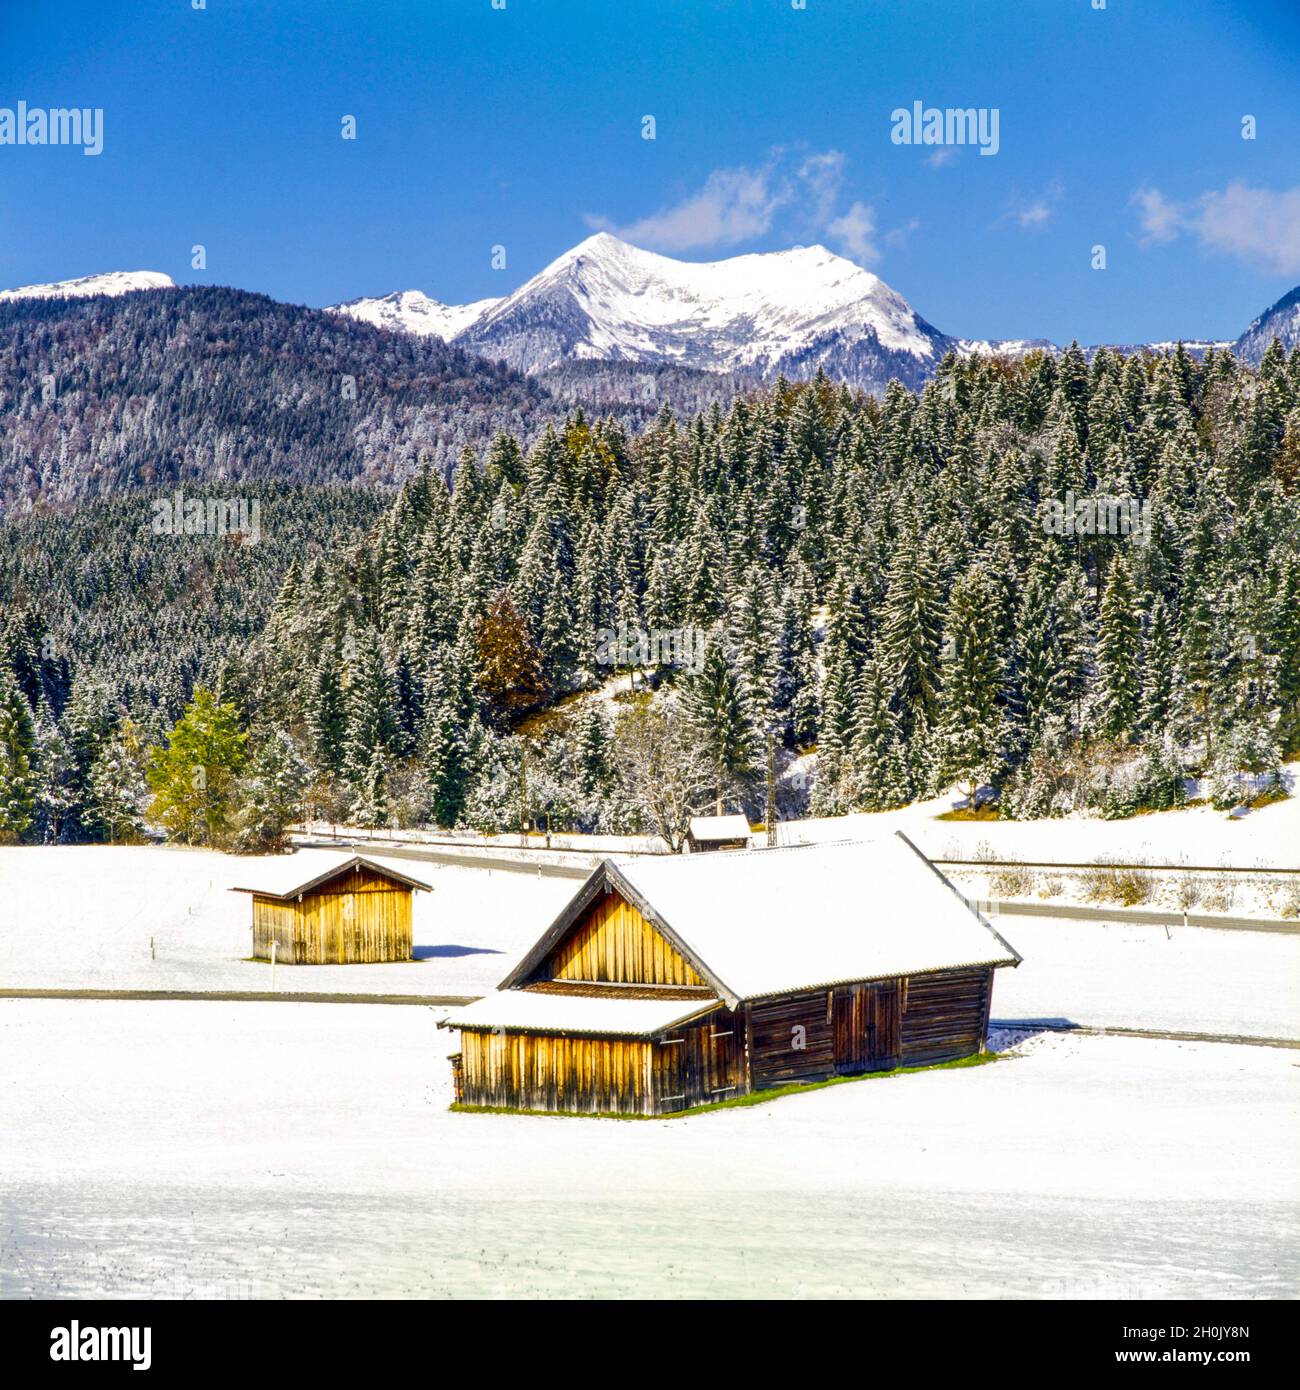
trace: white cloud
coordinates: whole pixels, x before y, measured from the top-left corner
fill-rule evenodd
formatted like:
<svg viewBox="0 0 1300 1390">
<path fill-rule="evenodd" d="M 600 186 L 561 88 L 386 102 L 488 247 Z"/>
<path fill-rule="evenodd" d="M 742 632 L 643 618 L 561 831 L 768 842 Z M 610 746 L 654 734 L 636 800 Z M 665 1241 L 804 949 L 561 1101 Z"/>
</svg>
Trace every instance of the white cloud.
<svg viewBox="0 0 1300 1390">
<path fill-rule="evenodd" d="M 872 209 L 859 201 L 855 201 L 845 213 L 827 223 L 826 230 L 855 259 L 861 263 L 868 264 L 878 260 L 879 252 L 872 239 L 876 231 L 875 215 Z"/>
<path fill-rule="evenodd" d="M 1052 218 L 1064 194 L 1064 187 L 1060 180 L 1053 180 L 1043 192 L 1026 199 L 1013 197 L 1011 206 L 999 221 L 1004 222 L 1010 221 L 1027 230 L 1034 230 L 1045 226 Z"/>
<path fill-rule="evenodd" d="M 960 151 L 957 145 L 946 145 L 938 148 L 926 157 L 924 162 L 931 168 L 942 168 L 954 162 L 957 158 Z"/>
<path fill-rule="evenodd" d="M 812 200 L 809 210 L 810 220 L 817 226 L 825 225 L 832 217 L 834 207 L 838 199 L 844 173 L 845 157 L 841 152 L 832 150 L 811 155 L 804 159 L 796 176 Z"/>
<path fill-rule="evenodd" d="M 1158 188 L 1142 188 L 1130 200 L 1137 207 L 1144 245 L 1170 242 L 1183 232 L 1195 236 L 1206 249 L 1234 257 L 1280 275 L 1300 275 L 1300 187 L 1277 191 L 1253 187 L 1236 180 L 1221 191 L 1209 190 L 1192 202 L 1181 203 L 1168 199 Z"/>
<path fill-rule="evenodd" d="M 1141 242 L 1145 245 L 1163 243 L 1173 239 L 1177 235 L 1183 212 L 1179 205 L 1169 200 L 1158 189 L 1147 187 L 1137 191 L 1130 201 L 1137 208 L 1142 231 Z"/>
<path fill-rule="evenodd" d="M 1253 189 L 1237 181 L 1223 191 L 1207 193 L 1201 197 L 1196 229 L 1203 242 L 1217 251 L 1242 258 L 1284 275 L 1300 274 L 1300 187 L 1276 192 L 1264 189 Z"/>
<path fill-rule="evenodd" d="M 736 244 L 769 232 L 776 212 L 790 202 L 795 193 L 789 180 L 778 176 L 773 160 L 758 169 L 743 167 L 714 170 L 699 190 L 676 205 L 666 207 L 625 226 L 613 226 L 606 218 L 588 217 L 588 224 L 599 230 L 607 230 L 635 244 L 667 252 Z"/>
<path fill-rule="evenodd" d="M 701 249 L 732 247 L 778 230 L 793 241 L 803 242 L 825 236 L 841 251 L 866 265 L 879 259 L 874 209 L 857 199 L 843 209 L 842 193 L 847 159 L 837 150 L 809 152 L 793 147 L 777 147 L 758 165 L 714 169 L 696 191 L 635 221 L 621 226 L 606 216 L 588 215 L 585 220 L 591 228 L 610 232 L 634 244 L 669 253 Z M 913 228 L 915 222 L 883 238 L 894 245 Z"/>
</svg>

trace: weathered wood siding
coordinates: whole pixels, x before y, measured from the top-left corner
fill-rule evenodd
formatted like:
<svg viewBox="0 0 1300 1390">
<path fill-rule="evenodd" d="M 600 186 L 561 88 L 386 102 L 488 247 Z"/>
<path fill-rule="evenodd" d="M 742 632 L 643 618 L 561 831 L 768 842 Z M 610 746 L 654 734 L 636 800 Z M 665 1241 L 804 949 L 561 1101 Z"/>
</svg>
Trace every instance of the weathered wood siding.
<svg viewBox="0 0 1300 1390">
<path fill-rule="evenodd" d="M 946 972 L 911 977 L 906 983 L 906 998 L 902 1021 L 902 1064 L 911 1066 L 953 1060 L 978 1053 L 984 1047 L 993 975 L 992 967 Z"/>
<path fill-rule="evenodd" d="M 720 1009 L 706 1019 L 676 1030 L 652 1046 L 652 1078 L 658 1114 L 729 1099 L 745 1091 L 744 1035 L 741 1020 L 728 1010 Z"/>
<path fill-rule="evenodd" d="M 462 1032 L 459 1093 L 463 1104 L 574 1113 L 654 1113 L 654 1094 L 651 1077 L 653 1043 L 640 1040 L 587 1038 L 517 1033 Z"/>
<path fill-rule="evenodd" d="M 953 1060 L 978 1053 L 984 1045 L 992 986 L 991 967 L 856 984 L 756 1001 L 742 1008 L 748 1032 L 750 1086 L 758 1090 L 849 1074 Z"/>
<path fill-rule="evenodd" d="M 551 952 L 533 979 L 557 979 L 685 986 L 703 986 L 703 978 L 644 916 L 617 893 L 608 892 L 592 904 Z"/>
<path fill-rule="evenodd" d="M 260 895 L 253 896 L 253 956 L 269 960 L 272 940 L 276 942 L 277 961 L 288 964 L 345 964 L 409 960 L 412 948 L 411 890 L 369 870 L 359 869 L 298 900 L 285 901 Z"/>
<path fill-rule="evenodd" d="M 833 994 L 821 990 L 757 1001 L 746 1007 L 751 1086 L 756 1090 L 827 1077 L 835 1073 Z"/>
</svg>

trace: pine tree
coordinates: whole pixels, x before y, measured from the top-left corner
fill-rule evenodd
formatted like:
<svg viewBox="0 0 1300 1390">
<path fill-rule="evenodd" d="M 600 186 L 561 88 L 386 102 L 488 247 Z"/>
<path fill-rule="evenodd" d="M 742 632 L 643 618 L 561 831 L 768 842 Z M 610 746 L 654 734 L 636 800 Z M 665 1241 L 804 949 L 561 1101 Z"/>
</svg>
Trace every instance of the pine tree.
<svg viewBox="0 0 1300 1390">
<path fill-rule="evenodd" d="M 376 758 L 384 759 L 392 750 L 397 734 L 394 691 L 376 631 L 367 627 L 357 636 L 346 672 L 347 684 L 344 697 L 346 728 L 342 765 L 343 774 L 352 785 L 359 786 L 367 777 Z"/>
<path fill-rule="evenodd" d="M 894 707 L 899 716 L 905 738 L 922 737 L 937 724 L 939 709 L 939 657 L 942 628 L 941 598 L 937 573 L 926 547 L 906 538 L 898 547 L 890 564 L 879 651 L 882 678 L 888 681 Z"/>
<path fill-rule="evenodd" d="M 1064 715 L 1068 702 L 1068 685 L 1056 599 L 1056 584 L 1052 565 L 1046 558 L 1034 563 L 1028 575 L 1017 620 L 1014 646 L 1019 690 L 1019 710 L 1025 742 L 1032 748 L 1041 742 L 1049 726 Z"/>
<path fill-rule="evenodd" d="M 720 627 L 710 633 L 701 669 L 686 682 L 684 710 L 700 739 L 714 770 L 716 807 L 720 815 L 727 792 L 752 771 L 755 752 L 753 737 L 745 712 L 747 693 L 727 655 L 725 633 Z"/>
<path fill-rule="evenodd" d="M 1112 559 L 1102 604 L 1097 646 L 1097 659 L 1100 684 L 1100 729 L 1110 738 L 1127 738 L 1137 726 L 1141 693 L 1140 623 L 1137 611 L 1130 568 L 1122 552 Z"/>
<path fill-rule="evenodd" d="M 886 689 L 875 661 L 869 661 L 863 669 L 857 700 L 857 729 L 852 748 L 852 778 L 850 800 L 852 809 L 878 811 L 904 805 L 912 798 L 913 790 L 905 758 L 900 747 L 898 721 L 890 706 Z"/>
<path fill-rule="evenodd" d="M 374 830 L 389 823 L 390 813 L 387 790 L 387 774 L 382 752 L 377 748 L 373 751 L 369 765 L 358 782 L 356 796 L 349 811 L 349 822 Z"/>
<path fill-rule="evenodd" d="M 288 733 L 280 728 L 273 728 L 263 735 L 249 761 L 246 775 L 239 788 L 240 812 L 235 847 L 242 852 L 263 853 L 281 849 L 285 846 L 287 826 L 301 818 L 309 777 L 309 768 Z"/>
<path fill-rule="evenodd" d="M 943 684 L 940 740 L 946 776 L 965 784 L 969 808 L 976 807 L 979 784 L 995 780 L 1002 760 L 1005 740 L 1004 717 L 1000 701 L 1005 668 L 996 638 L 994 580 L 979 562 L 957 580 L 951 595 L 947 625 L 952 641 L 952 655 Z"/>
<path fill-rule="evenodd" d="M 1151 608 L 1143 649 L 1141 702 L 1138 721 L 1138 726 L 1144 735 L 1157 735 L 1167 727 L 1173 706 L 1174 692 L 1174 662 L 1168 608 L 1163 595 L 1158 594 Z"/>
<path fill-rule="evenodd" d="M 429 814 L 434 824 L 443 828 L 454 828 L 461 820 L 469 791 L 471 771 L 471 752 L 467 735 L 464 705 L 458 700 L 455 672 L 447 668 L 456 661 L 449 653 L 446 664 L 432 674 L 428 696 L 428 713 L 424 729 L 423 760 L 430 801 Z"/>
<path fill-rule="evenodd" d="M 134 740 L 124 726 L 115 731 L 99 747 L 89 773 L 86 822 L 97 836 L 111 843 L 127 843 L 135 841 L 142 832 L 146 785 L 140 768 Z"/>
<path fill-rule="evenodd" d="M 36 732 L 30 706 L 19 687 L 7 662 L 0 661 L 0 843 L 20 841 L 28 837 L 36 825 L 40 780 L 36 764 Z"/>
</svg>

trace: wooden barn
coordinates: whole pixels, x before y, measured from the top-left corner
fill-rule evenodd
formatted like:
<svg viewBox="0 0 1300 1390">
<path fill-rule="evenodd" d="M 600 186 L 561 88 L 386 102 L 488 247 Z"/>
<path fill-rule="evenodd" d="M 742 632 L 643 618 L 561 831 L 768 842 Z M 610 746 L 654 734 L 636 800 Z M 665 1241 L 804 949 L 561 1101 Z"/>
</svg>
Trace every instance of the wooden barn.
<svg viewBox="0 0 1300 1390">
<path fill-rule="evenodd" d="M 995 967 L 1018 965 L 1020 956 L 902 834 L 874 841 L 706 855 L 606 859 L 493 994 L 454 1011 L 441 1026 L 461 1030 L 461 1051 L 452 1058 L 456 1099 L 468 1106 L 582 1113 L 662 1114 L 797 1082 L 953 1060 L 984 1050 Z"/>
<path fill-rule="evenodd" d="M 750 847 L 750 826 L 745 816 L 740 814 L 691 817 L 689 823 L 686 843 L 688 852 L 694 853 L 727 850 L 744 850 Z"/>
<path fill-rule="evenodd" d="M 412 951 L 412 892 L 429 890 L 429 885 L 391 867 L 359 855 L 341 860 L 336 855 L 305 852 L 260 870 L 261 885 L 231 890 L 252 894 L 253 958 L 270 960 L 273 941 L 278 964 L 351 964 L 410 960 Z"/>
</svg>

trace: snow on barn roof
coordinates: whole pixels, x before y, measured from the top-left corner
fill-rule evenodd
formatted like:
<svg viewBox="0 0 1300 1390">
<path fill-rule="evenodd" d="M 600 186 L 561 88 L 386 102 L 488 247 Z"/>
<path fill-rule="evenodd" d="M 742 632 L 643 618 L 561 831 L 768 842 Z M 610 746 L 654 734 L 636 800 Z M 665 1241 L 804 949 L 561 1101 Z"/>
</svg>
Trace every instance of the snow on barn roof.
<svg viewBox="0 0 1300 1390">
<path fill-rule="evenodd" d="M 695 839 L 701 841 L 712 841 L 742 839 L 748 840 L 751 832 L 747 818 L 739 813 L 716 816 L 698 816 L 690 818 L 689 833 Z"/>
<path fill-rule="evenodd" d="M 728 1003 L 838 984 L 964 968 L 1019 964 L 1020 956 L 900 832 L 878 840 L 743 851 L 719 855 L 613 858 L 604 861 L 545 935 L 498 988 L 504 990 L 525 979 L 601 888 L 617 890 L 654 924 Z"/>
<path fill-rule="evenodd" d="M 439 1026 L 472 1030 L 513 1029 L 536 1033 L 601 1036 L 653 1037 L 717 1008 L 720 1001 L 714 998 L 680 999 L 608 998 L 522 990 L 498 991 L 451 1013 Z"/>
<path fill-rule="evenodd" d="M 416 890 L 431 891 L 430 885 L 412 877 L 387 862 L 361 855 L 342 857 L 330 851 L 303 850 L 278 861 L 258 865 L 254 871 L 257 886 L 233 886 L 230 891 L 248 893 L 287 900 L 311 891 L 355 868 L 364 867 Z"/>
</svg>

